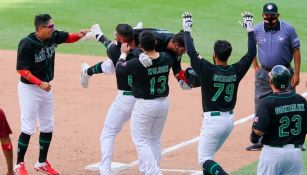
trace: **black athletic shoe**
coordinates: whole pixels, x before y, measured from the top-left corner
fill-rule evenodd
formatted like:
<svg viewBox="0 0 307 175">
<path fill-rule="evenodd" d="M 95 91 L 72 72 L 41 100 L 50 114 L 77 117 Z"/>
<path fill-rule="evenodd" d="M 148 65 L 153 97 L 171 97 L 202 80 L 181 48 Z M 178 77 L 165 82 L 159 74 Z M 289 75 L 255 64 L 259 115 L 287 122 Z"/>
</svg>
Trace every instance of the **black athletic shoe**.
<svg viewBox="0 0 307 175">
<path fill-rule="evenodd" d="M 303 145 L 301 145 L 301 149 L 302 151 L 306 151 L 306 147 Z"/>
<path fill-rule="evenodd" d="M 262 149 L 263 145 L 264 144 L 259 143 L 255 143 L 257 144 L 254 144 L 250 146 L 249 146 L 245 149 L 248 151 L 260 151 Z"/>
</svg>

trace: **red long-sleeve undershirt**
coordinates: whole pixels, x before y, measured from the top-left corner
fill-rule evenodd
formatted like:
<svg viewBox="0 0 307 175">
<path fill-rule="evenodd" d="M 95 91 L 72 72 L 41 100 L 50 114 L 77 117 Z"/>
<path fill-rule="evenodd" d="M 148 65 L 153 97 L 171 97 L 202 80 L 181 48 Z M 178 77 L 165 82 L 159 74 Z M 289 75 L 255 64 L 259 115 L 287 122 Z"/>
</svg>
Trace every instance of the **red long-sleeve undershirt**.
<svg viewBox="0 0 307 175">
<path fill-rule="evenodd" d="M 80 38 L 78 33 L 70 33 L 67 38 L 65 42 L 66 43 L 73 43 L 79 40 Z"/>
<path fill-rule="evenodd" d="M 28 70 L 18 70 L 17 72 L 23 77 L 32 83 L 38 86 L 40 86 L 40 85 L 42 81 L 36 77 Z"/>
</svg>

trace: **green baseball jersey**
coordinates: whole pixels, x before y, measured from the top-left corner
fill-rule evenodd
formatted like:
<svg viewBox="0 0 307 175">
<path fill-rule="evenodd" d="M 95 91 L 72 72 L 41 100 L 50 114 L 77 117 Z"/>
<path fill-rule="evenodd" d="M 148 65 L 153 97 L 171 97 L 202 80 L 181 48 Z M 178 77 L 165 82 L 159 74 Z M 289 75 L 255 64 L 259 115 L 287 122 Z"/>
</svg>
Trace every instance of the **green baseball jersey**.
<svg viewBox="0 0 307 175">
<path fill-rule="evenodd" d="M 307 131 L 307 103 L 305 98 L 300 95 L 293 92 L 284 92 L 282 93 L 274 93 L 268 96 L 260 103 L 258 111 L 254 119 L 253 128 L 258 130 L 264 132 L 262 143 L 268 145 L 274 145 L 297 144 L 304 144 L 305 138 Z"/>
<path fill-rule="evenodd" d="M 139 58 L 135 58 L 125 62 L 123 59 L 119 59 L 116 69 L 116 72 L 123 74 L 132 74 L 132 93 L 136 98 L 149 99 L 153 99 L 161 97 L 165 97 L 168 96 L 169 92 L 168 78 L 170 69 L 174 63 L 174 61 L 168 53 L 164 52 L 160 52 L 160 56 L 157 58 L 152 60 L 152 65 L 148 67 L 144 67 L 139 60 Z"/>
</svg>

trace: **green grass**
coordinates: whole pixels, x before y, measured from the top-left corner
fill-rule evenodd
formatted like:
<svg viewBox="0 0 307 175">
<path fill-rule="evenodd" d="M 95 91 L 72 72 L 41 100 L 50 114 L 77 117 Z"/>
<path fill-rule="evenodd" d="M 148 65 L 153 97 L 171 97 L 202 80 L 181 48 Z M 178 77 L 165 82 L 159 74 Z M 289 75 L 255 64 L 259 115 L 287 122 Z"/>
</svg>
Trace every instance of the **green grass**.
<svg viewBox="0 0 307 175">
<path fill-rule="evenodd" d="M 231 173 L 231 175 L 256 175 L 256 172 L 258 161 L 257 161 L 253 163 L 236 171 Z M 307 151 L 304 151 L 303 154 L 304 163 L 305 167 L 304 168 L 304 173 L 302 174 L 307 174 L 307 166 L 306 168 L 307 162 Z M 307 146 L 307 144 L 304 145 Z"/>
<path fill-rule="evenodd" d="M 101 1 L 95 0 L 1 0 L 0 7 L 0 14 L 1 18 L 0 23 L 0 49 L 16 50 L 19 40 L 34 30 L 33 21 L 35 15 L 41 13 L 47 13 L 51 14 L 58 29 L 72 32 L 76 32 L 83 28 L 89 27 L 95 23 L 99 23 L 103 31 L 107 36 L 112 37 L 115 26 L 119 23 L 127 23 L 134 25 L 139 21 L 143 22 L 145 27 L 165 28 L 173 32 L 179 31 L 182 27 L 181 15 L 185 11 L 191 11 L 193 15 L 193 29 L 192 34 L 195 40 L 197 49 L 202 55 L 211 60 L 213 48 L 213 43 L 218 39 L 224 39 L 229 40 L 232 44 L 234 49 L 230 63 L 238 60 L 246 51 L 246 32 L 240 28 L 238 22 L 241 18 L 240 12 L 247 10 L 253 12 L 255 17 L 255 23 L 261 21 L 262 6 L 267 1 L 261 0 L 195 0 L 191 1 L 181 0 L 174 1 L 170 0 L 105 0 Z M 306 57 L 307 51 L 303 42 L 307 40 L 307 30 L 305 30 L 305 18 L 307 15 L 306 6 L 304 1 L 296 1 L 293 4 L 283 0 L 275 0 L 279 8 L 282 18 L 294 25 L 301 40 L 302 70 L 307 71 Z M 105 50 L 98 44 L 94 42 L 80 42 L 59 47 L 58 52 L 88 55 L 105 55 Z M 184 56 L 185 60 L 188 57 Z"/>
</svg>

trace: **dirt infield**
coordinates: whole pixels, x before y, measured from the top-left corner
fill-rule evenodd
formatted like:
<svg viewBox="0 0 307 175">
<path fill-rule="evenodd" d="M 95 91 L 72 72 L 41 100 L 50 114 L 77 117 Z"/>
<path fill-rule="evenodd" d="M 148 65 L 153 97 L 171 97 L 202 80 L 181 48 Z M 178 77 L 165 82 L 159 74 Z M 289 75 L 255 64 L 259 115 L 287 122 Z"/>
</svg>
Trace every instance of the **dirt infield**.
<svg viewBox="0 0 307 175">
<path fill-rule="evenodd" d="M 102 75 L 92 76 L 88 89 L 83 89 L 79 82 L 80 68 L 81 62 L 86 62 L 91 65 L 102 59 L 98 57 L 57 54 L 56 58 L 55 73 L 55 78 L 51 83 L 54 94 L 55 102 L 55 129 L 48 159 L 57 170 L 63 175 L 93 175 L 99 173 L 84 170 L 85 166 L 100 161 L 100 146 L 99 139 L 106 113 L 116 94 L 116 84 L 114 75 Z M 200 88 L 187 91 L 182 91 L 174 78 L 170 78 L 170 106 L 169 113 L 164 130 L 162 142 L 164 149 L 199 136 L 202 116 Z M 16 64 L 16 51 L 0 51 L 0 107 L 4 109 L 13 132 L 12 138 L 15 152 L 14 159 L 16 159 L 17 140 L 20 132 L 20 113 L 17 92 L 17 86 L 19 77 L 15 70 Z M 245 147 L 249 145 L 249 136 L 251 124 L 251 119 L 248 122 L 236 125 L 232 133 L 216 156 L 216 160 L 228 171 L 232 171 L 251 163 L 258 158 L 260 152 L 249 152 L 245 151 Z M 199 171 L 200 168 L 197 163 L 197 142 L 171 152 L 162 156 L 161 168 L 171 170 L 192 170 Z M 239 88 L 238 97 L 238 101 L 235 110 L 235 120 L 245 117 L 253 113 L 254 81 L 253 71 L 251 69 L 242 81 Z M 114 161 L 128 164 L 138 159 L 130 135 L 128 122 L 116 139 L 116 146 L 114 156 Z M 31 139 L 25 161 L 31 175 L 40 174 L 36 172 L 32 168 L 38 157 L 38 131 Z M 306 74 L 301 73 L 301 84 L 297 87 L 298 94 L 307 91 L 305 85 L 307 78 Z M 137 169 L 137 165 L 133 167 L 117 174 L 123 175 L 140 174 Z M 0 175 L 4 174 L 5 166 L 5 161 L 2 153 L 0 153 Z M 168 170 L 163 173 L 167 175 L 178 174 L 192 174 L 185 171 L 182 173 L 175 173 Z"/>
</svg>

